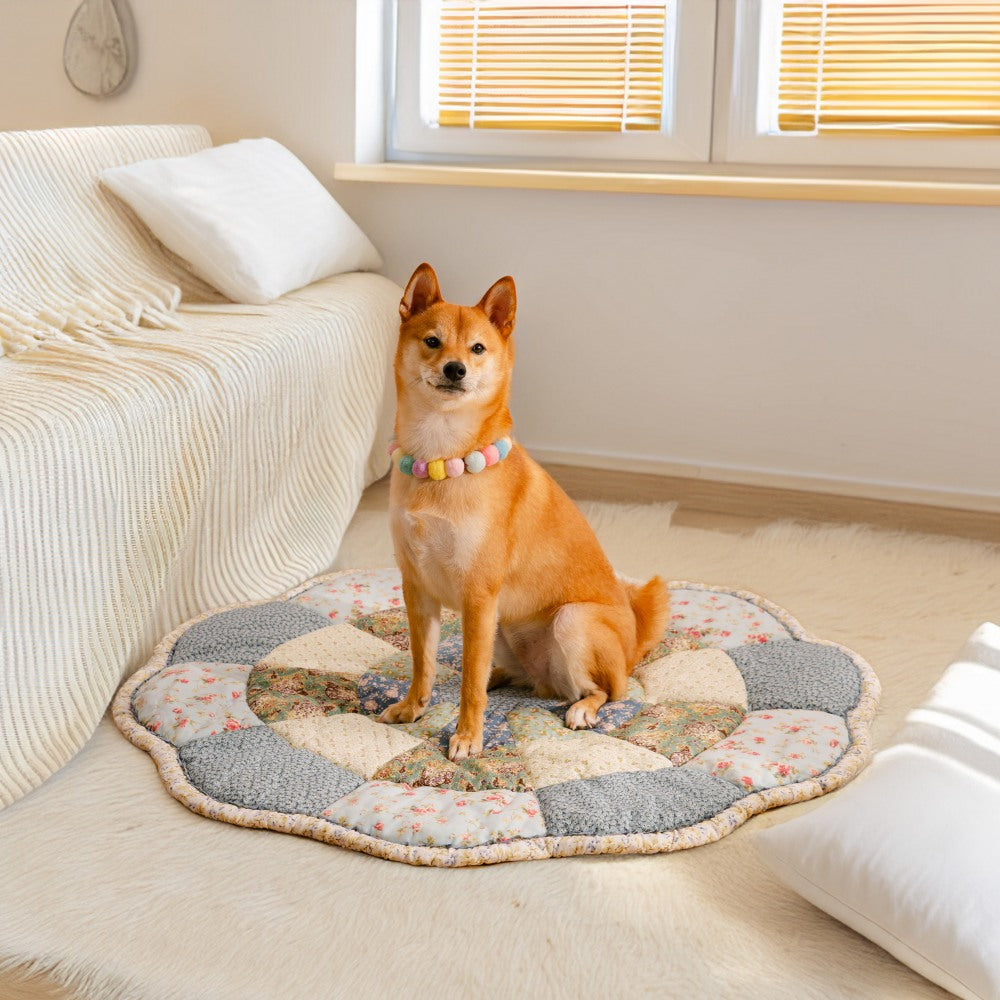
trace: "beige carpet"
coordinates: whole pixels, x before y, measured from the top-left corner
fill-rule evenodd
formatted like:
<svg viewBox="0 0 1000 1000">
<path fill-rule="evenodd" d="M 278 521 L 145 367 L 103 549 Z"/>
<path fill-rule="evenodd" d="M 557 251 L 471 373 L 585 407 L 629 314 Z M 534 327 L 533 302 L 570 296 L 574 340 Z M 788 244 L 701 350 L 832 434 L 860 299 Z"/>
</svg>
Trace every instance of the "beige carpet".
<svg viewBox="0 0 1000 1000">
<path fill-rule="evenodd" d="M 825 804 L 825 798 L 758 816 L 718 844 L 670 855 L 631 858 L 595 857 L 520 863 L 451 871 L 403 866 L 299 838 L 224 825 L 190 814 L 163 790 L 148 756 L 129 745 L 106 721 L 84 751 L 42 788 L 0 813 L 0 963 L 46 970 L 87 998 L 258 998 L 525 996 L 610 997 L 920 998 L 946 996 L 879 949 L 771 881 L 754 854 L 753 831 Z M 669 525 L 669 507 L 585 507 L 617 568 L 634 576 L 652 573 L 751 589 L 789 609 L 814 634 L 844 643 L 868 658 L 883 683 L 883 702 L 874 737 L 883 746 L 909 708 L 921 700 L 977 623 L 1000 618 L 1000 546 L 841 527 L 771 526 L 746 537 Z M 368 512 L 355 516 L 337 565 L 388 565 L 391 555 L 384 515 Z"/>
</svg>

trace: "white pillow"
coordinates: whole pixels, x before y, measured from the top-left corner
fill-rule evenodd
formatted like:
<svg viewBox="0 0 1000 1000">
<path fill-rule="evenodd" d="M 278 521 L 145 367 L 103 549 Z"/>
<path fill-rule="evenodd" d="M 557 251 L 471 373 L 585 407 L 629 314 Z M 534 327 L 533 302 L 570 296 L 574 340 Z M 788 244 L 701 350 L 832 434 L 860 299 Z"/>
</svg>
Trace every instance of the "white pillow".
<svg viewBox="0 0 1000 1000">
<path fill-rule="evenodd" d="M 274 140 L 262 138 L 218 146 L 186 156 L 148 160 L 104 170 L 99 179 L 134 210 L 159 241 L 189 264 L 191 270 L 234 302 L 262 304 L 319 279 L 347 271 L 378 269 L 382 262 L 375 247 L 315 177 L 292 153 Z"/>
<path fill-rule="evenodd" d="M 924 976 L 963 998 L 1000 999 L 1000 626 L 986 623 L 974 632 L 960 659 L 949 667 L 924 704 L 910 713 L 896 744 L 877 755 L 867 773 L 804 816 L 759 833 L 755 839 L 763 860 L 783 882 L 820 908 L 867 937 Z"/>
</svg>

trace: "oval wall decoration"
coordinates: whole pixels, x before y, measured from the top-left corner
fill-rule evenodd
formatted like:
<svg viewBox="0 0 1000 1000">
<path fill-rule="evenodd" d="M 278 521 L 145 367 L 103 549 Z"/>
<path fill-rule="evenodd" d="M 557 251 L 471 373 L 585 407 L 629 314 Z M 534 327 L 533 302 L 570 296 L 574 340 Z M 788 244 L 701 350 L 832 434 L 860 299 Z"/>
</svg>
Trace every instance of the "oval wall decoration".
<svg viewBox="0 0 1000 1000">
<path fill-rule="evenodd" d="M 63 59 L 66 75 L 76 89 L 91 96 L 106 97 L 118 92 L 129 77 L 131 66 L 130 41 L 133 36 L 131 21 L 123 0 L 116 4 L 115 0 L 84 0 L 73 15 L 65 38 Z"/>
</svg>

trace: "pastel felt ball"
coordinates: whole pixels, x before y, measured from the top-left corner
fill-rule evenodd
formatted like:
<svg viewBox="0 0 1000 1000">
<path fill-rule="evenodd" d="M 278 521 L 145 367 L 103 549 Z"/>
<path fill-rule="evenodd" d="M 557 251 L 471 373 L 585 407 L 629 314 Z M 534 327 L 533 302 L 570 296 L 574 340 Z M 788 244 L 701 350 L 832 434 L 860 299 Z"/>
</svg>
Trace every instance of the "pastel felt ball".
<svg viewBox="0 0 1000 1000">
<path fill-rule="evenodd" d="M 509 438 L 505 437 L 495 442 L 494 445 L 498 451 L 500 460 L 505 459 L 511 450 L 511 442 Z"/>
<path fill-rule="evenodd" d="M 446 475 L 450 478 L 456 478 L 465 472 L 465 464 L 463 460 L 459 458 L 450 458 L 445 463 L 445 469 Z"/>
<path fill-rule="evenodd" d="M 446 478 L 445 463 L 444 459 L 436 459 L 427 463 L 427 470 L 429 478 L 436 481 L 442 480 Z"/>
<path fill-rule="evenodd" d="M 401 472 L 406 475 L 412 475 L 415 462 L 413 456 L 409 455 L 402 455 L 398 461 L 398 467 Z"/>
<path fill-rule="evenodd" d="M 500 455 L 496 446 L 492 444 L 485 446 L 481 451 L 484 456 L 487 468 L 496 464 L 500 461 Z"/>
<path fill-rule="evenodd" d="M 394 440 L 388 445 L 388 455 L 393 456 L 395 451 L 400 447 L 398 443 Z"/>
<path fill-rule="evenodd" d="M 393 464 L 399 464 L 404 455 L 402 448 L 397 445 L 390 454 L 390 458 Z"/>
<path fill-rule="evenodd" d="M 414 460 L 411 470 L 413 476 L 420 479 L 424 479 L 428 477 L 428 462 L 420 460 Z"/>
<path fill-rule="evenodd" d="M 486 459 L 481 451 L 474 451 L 465 457 L 464 464 L 469 473 L 477 473 L 486 468 Z"/>
</svg>

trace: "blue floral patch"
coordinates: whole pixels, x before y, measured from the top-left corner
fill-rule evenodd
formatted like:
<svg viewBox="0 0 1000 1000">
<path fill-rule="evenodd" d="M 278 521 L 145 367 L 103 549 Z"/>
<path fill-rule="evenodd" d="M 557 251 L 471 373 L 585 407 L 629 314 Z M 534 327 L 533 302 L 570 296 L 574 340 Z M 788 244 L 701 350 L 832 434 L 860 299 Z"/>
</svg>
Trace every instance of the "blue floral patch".
<svg viewBox="0 0 1000 1000">
<path fill-rule="evenodd" d="M 643 703 L 629 699 L 606 703 L 597 711 L 597 722 L 593 728 L 594 732 L 605 734 L 609 733 L 634 718 L 643 707 Z"/>
<path fill-rule="evenodd" d="M 643 703 L 630 699 L 626 699 L 621 701 L 607 702 L 597 711 L 597 723 L 591 728 L 594 733 L 609 734 L 635 717 L 644 706 Z M 569 707 L 568 703 L 562 703 L 549 708 L 561 721 L 565 721 L 565 717 Z"/>
<path fill-rule="evenodd" d="M 363 714 L 378 715 L 388 707 L 403 699 L 409 690 L 411 681 L 407 679 L 389 677 L 369 672 L 360 677 L 357 684 L 359 709 Z"/>
<path fill-rule="evenodd" d="M 487 709 L 484 717 L 483 740 L 483 747 L 484 751 L 503 746 L 514 745 L 514 738 L 504 713 Z M 456 717 L 428 741 L 439 747 L 443 752 L 447 753 L 451 736 L 455 734 L 458 721 Z"/>
<path fill-rule="evenodd" d="M 411 683 L 409 678 L 391 677 L 368 671 L 358 679 L 357 686 L 359 709 L 362 713 L 377 716 L 388 707 L 404 699 L 408 693 Z M 435 684 L 428 705 L 434 705 L 444 702 L 457 702 L 460 677 L 442 684 Z"/>
<path fill-rule="evenodd" d="M 438 663 L 449 666 L 456 670 L 460 670 L 462 665 L 462 637 L 460 633 L 449 637 L 442 637 L 439 643 L 437 657 Z"/>
</svg>

